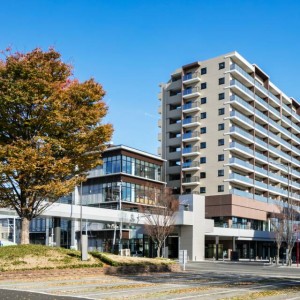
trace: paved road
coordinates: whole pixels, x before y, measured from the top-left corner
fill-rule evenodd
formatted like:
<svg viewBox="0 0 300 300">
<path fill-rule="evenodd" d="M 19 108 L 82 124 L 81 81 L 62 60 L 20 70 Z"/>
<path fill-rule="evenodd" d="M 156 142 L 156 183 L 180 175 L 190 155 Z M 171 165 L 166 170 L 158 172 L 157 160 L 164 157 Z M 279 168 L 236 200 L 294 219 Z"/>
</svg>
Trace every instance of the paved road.
<svg viewBox="0 0 300 300">
<path fill-rule="evenodd" d="M 229 299 L 234 296 L 251 295 L 252 299 L 259 298 L 269 300 L 300 300 L 300 268 L 291 268 L 270 266 L 259 263 L 205 262 L 201 263 L 188 263 L 186 272 L 153 274 L 132 276 L 117 276 L 91 275 L 76 279 L 70 278 L 28 278 L 20 280 L 0 280 L 0 299 L 43 300 L 92 299 L 167 299 L 178 300 L 199 299 L 203 300 L 224 299 Z"/>
</svg>

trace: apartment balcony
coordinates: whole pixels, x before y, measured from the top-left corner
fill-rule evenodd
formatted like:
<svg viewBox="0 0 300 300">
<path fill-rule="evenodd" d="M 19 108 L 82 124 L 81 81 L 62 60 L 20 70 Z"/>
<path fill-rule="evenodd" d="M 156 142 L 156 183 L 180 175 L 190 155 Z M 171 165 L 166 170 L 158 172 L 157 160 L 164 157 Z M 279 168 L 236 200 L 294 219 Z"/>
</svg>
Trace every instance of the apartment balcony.
<svg viewBox="0 0 300 300">
<path fill-rule="evenodd" d="M 253 170 L 254 166 L 251 164 L 247 162 L 237 158 L 233 157 L 229 159 L 229 163 L 228 165 L 232 167 L 234 166 L 234 167 L 242 169 L 248 171 L 253 172 Z"/>
<path fill-rule="evenodd" d="M 230 119 L 233 119 L 237 121 L 241 127 L 248 129 L 246 130 L 253 129 L 254 123 L 248 116 L 242 114 L 237 111 L 234 110 L 230 112 Z"/>
<path fill-rule="evenodd" d="M 200 102 L 198 101 L 194 101 L 196 102 L 188 103 L 183 105 L 182 110 L 184 113 L 197 112 L 201 110 L 200 106 Z"/>
<path fill-rule="evenodd" d="M 182 156 L 186 157 L 191 156 L 199 156 L 200 154 L 200 147 L 195 146 L 193 147 L 187 147 L 182 149 Z"/>
<path fill-rule="evenodd" d="M 157 149 L 157 155 L 160 156 L 162 155 L 162 149 L 163 148 L 159 147 Z"/>
<path fill-rule="evenodd" d="M 192 88 L 187 88 L 183 90 L 183 96 L 181 96 L 185 99 L 193 98 L 194 97 L 198 97 L 202 94 L 200 92 L 200 88 L 198 87 L 194 87 Z"/>
<path fill-rule="evenodd" d="M 200 136 L 200 132 L 198 131 L 194 131 L 192 132 L 184 133 L 182 136 L 182 141 L 185 142 L 198 141 L 202 138 Z"/>
<path fill-rule="evenodd" d="M 199 72 L 192 72 L 194 73 L 190 73 L 183 76 L 182 79 L 183 84 L 190 84 L 200 82 L 201 80 Z"/>
<path fill-rule="evenodd" d="M 162 126 L 162 120 L 160 118 L 158 121 L 158 127 L 161 128 Z"/>
<path fill-rule="evenodd" d="M 238 96 L 234 94 L 230 97 L 230 102 L 231 106 L 236 107 L 238 107 L 241 111 L 249 113 L 254 114 L 254 107 L 249 104 L 249 103 Z"/>
<path fill-rule="evenodd" d="M 200 162 L 196 161 L 192 161 L 194 162 L 184 162 L 182 165 L 182 171 L 195 171 L 200 170 Z"/>
<path fill-rule="evenodd" d="M 199 185 L 200 183 L 200 177 L 198 176 L 194 176 L 190 177 L 187 177 L 183 178 L 182 183 L 182 185 L 186 186 Z"/>
<path fill-rule="evenodd" d="M 234 136 L 239 139 L 244 141 L 246 143 L 251 144 L 249 143 L 254 143 L 254 136 L 249 133 L 246 131 L 237 126 L 234 126 L 230 127 L 230 135 Z"/>
<path fill-rule="evenodd" d="M 238 77 L 239 80 L 244 82 L 249 85 L 249 84 L 253 85 L 254 83 L 254 78 L 244 70 L 238 65 L 234 63 L 234 64 L 231 65 L 230 68 L 231 73 L 234 73 L 236 77 Z"/>
<path fill-rule="evenodd" d="M 253 158 L 254 156 L 254 152 L 250 148 L 243 145 L 237 142 L 232 142 L 229 144 L 229 148 L 228 148 L 224 150 L 229 150 L 235 152 L 244 156 L 245 157 L 249 158 Z"/>
<path fill-rule="evenodd" d="M 229 181 L 232 182 L 245 186 L 250 187 L 248 186 L 253 186 L 254 182 L 253 183 L 253 179 L 250 178 L 236 173 L 231 173 L 228 180 L 227 178 L 225 181 Z"/>
<path fill-rule="evenodd" d="M 157 137 L 158 141 L 160 141 L 161 143 L 162 138 L 162 134 L 160 133 L 158 133 L 158 139 Z"/>
<path fill-rule="evenodd" d="M 254 172 L 261 175 L 264 177 L 268 177 L 268 171 L 262 168 L 256 166 L 240 159 L 233 157 L 235 158 L 230 158 L 229 162 L 229 166 L 242 169 L 248 172 L 250 171 L 251 172 L 256 171 Z"/>
<path fill-rule="evenodd" d="M 258 90 L 262 93 L 263 97 L 267 97 L 266 96 L 279 106 L 280 106 L 280 100 L 274 95 L 258 82 L 256 81 L 255 80 L 255 85 L 256 91 Z"/>
<path fill-rule="evenodd" d="M 239 196 L 257 200 L 261 202 L 264 202 L 267 203 L 271 201 L 267 198 L 260 195 L 257 195 L 250 193 L 249 192 L 236 189 L 232 189 L 228 192 L 230 192 L 230 194 L 238 195 Z"/>
<path fill-rule="evenodd" d="M 182 123 L 182 127 L 187 128 L 187 127 L 191 127 L 200 126 L 201 124 L 200 120 L 202 120 L 198 117 L 190 117 L 183 119 Z"/>
<path fill-rule="evenodd" d="M 159 106 L 158 109 L 158 114 L 162 114 L 162 106 Z"/>
<path fill-rule="evenodd" d="M 256 102 L 256 107 L 261 109 L 263 110 L 267 110 L 273 114 L 273 118 L 275 117 L 276 121 L 277 120 L 281 118 L 280 113 L 280 112 L 276 110 L 273 106 L 270 105 L 264 100 L 257 95 L 254 95 L 254 98 Z M 267 117 L 266 115 L 265 117 Z"/>
<path fill-rule="evenodd" d="M 230 81 L 230 87 L 233 92 L 238 95 L 242 97 L 243 98 L 245 98 L 250 101 L 254 99 L 254 93 L 248 88 L 239 81 L 235 79 Z"/>
<path fill-rule="evenodd" d="M 162 99 L 162 93 L 161 92 L 157 94 L 157 97 L 160 102 Z"/>
</svg>

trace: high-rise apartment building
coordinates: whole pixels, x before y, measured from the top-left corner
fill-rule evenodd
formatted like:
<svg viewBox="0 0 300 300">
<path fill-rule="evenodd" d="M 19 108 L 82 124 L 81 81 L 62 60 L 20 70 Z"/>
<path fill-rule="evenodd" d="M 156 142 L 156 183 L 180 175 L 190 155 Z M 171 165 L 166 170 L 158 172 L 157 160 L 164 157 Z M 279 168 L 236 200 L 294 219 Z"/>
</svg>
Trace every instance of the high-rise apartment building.
<svg viewBox="0 0 300 300">
<path fill-rule="evenodd" d="M 269 76 L 256 65 L 250 63 L 235 51 L 215 58 L 185 65 L 175 71 L 168 82 L 161 85 L 159 113 L 162 115 L 159 121 L 161 146 L 158 153 L 167 161 L 164 171 L 168 185 L 179 194 L 199 193 L 206 196 L 206 217 L 215 219 L 215 226 L 247 228 L 257 230 L 266 230 L 269 218 L 277 203 L 290 199 L 300 203 L 300 114 L 299 103 L 294 99 L 289 97 L 271 82 Z"/>
</svg>

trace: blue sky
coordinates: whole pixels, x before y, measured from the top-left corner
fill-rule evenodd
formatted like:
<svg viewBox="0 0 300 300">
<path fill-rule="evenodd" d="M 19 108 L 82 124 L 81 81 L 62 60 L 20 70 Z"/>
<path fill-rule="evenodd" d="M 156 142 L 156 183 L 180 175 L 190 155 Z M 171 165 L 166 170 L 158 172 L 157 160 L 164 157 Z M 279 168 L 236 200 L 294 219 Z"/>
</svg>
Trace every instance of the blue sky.
<svg viewBox="0 0 300 300">
<path fill-rule="evenodd" d="M 113 140 L 114 144 L 123 144 L 156 154 L 158 145 L 157 138 L 158 102 L 159 83 L 167 81 L 171 72 L 184 64 L 203 60 L 235 50 L 252 63 L 256 63 L 270 76 L 272 81 L 288 95 L 300 100 L 300 79 L 299 75 L 300 65 L 300 1 L 260 0 L 256 1 L 240 0 L 223 1 L 213 0 L 174 0 L 170 1 L 158 0 L 102 0 L 12 0 L 0 2 L 0 50 L 12 45 L 14 50 L 26 52 L 36 47 L 47 48 L 52 45 L 62 54 L 63 60 L 74 65 L 74 75 L 81 80 L 93 77 L 102 84 L 106 92 L 105 100 L 109 106 L 109 113 L 105 121 L 111 122 L 115 129 Z"/>
</svg>

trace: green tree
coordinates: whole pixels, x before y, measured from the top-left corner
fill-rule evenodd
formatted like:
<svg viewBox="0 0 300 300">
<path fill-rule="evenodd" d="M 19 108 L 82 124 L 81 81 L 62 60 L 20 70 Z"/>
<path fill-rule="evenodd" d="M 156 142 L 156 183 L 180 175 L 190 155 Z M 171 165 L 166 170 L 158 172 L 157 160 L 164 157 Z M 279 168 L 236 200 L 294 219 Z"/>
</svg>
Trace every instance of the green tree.
<svg viewBox="0 0 300 300">
<path fill-rule="evenodd" d="M 0 62 L 0 206 L 14 208 L 21 219 L 22 228 L 21 235 L 21 244 L 29 244 L 29 222 L 62 196 L 70 193 L 79 182 L 85 180 L 86 172 L 101 163 L 101 153 L 105 148 L 105 143 L 110 141 L 113 130 L 111 124 L 101 124 L 101 120 L 107 114 L 107 107 L 102 100 L 104 93 L 102 86 L 93 79 L 81 83 L 72 77 L 72 67 L 61 60 L 61 55 L 52 48 L 45 52 L 38 48 L 28 53 L 13 53 L 9 50 L 2 52 L 3 56 Z"/>
</svg>

